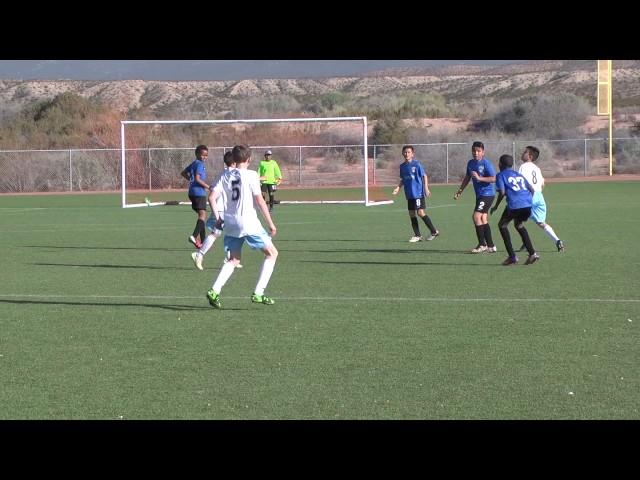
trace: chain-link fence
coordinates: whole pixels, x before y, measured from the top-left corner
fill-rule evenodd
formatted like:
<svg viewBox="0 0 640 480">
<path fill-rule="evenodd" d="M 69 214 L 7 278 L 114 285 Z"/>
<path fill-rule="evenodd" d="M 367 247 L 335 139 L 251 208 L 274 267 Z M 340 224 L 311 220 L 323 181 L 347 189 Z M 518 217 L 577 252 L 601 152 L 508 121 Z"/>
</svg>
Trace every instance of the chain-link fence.
<svg viewBox="0 0 640 480">
<path fill-rule="evenodd" d="M 121 149 L 69 149 L 65 150 L 0 150 L 0 193 L 121 191 Z M 285 182 L 282 186 L 297 187 L 364 186 L 364 164 L 362 160 L 363 145 L 319 145 L 273 146 L 252 146 L 254 154 L 251 168 L 256 168 L 266 148 L 270 148 L 282 171 Z M 609 174 L 608 139 L 604 138 L 586 139 L 485 142 L 485 156 L 496 165 L 500 154 L 511 154 L 518 168 L 522 151 L 526 145 L 534 145 L 542 151 L 538 164 L 547 178 L 590 176 Z M 130 149 L 126 151 L 126 188 L 139 191 L 176 190 L 185 189 L 185 181 L 179 174 L 193 159 L 194 147 Z M 415 156 L 424 166 L 432 183 L 458 183 L 464 175 L 467 161 L 471 158 L 471 142 L 461 143 L 414 144 Z M 400 145 L 369 145 L 369 181 L 371 185 L 387 186 L 397 184 L 399 164 L 403 161 Z M 613 138 L 613 174 L 640 173 L 640 138 Z M 214 178 L 223 168 L 222 156 L 228 147 L 210 147 L 207 165 L 208 178 Z"/>
</svg>

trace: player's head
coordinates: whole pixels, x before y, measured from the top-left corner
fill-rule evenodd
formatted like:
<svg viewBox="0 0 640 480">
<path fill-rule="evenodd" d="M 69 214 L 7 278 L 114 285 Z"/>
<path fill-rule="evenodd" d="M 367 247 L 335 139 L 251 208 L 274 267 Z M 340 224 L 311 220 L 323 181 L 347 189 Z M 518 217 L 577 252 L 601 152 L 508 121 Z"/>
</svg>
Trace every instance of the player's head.
<svg viewBox="0 0 640 480">
<path fill-rule="evenodd" d="M 272 160 L 272 152 L 271 150 L 267 150 L 266 152 L 265 150 L 264 156 L 265 160 Z"/>
<path fill-rule="evenodd" d="M 249 162 L 251 155 L 251 150 L 249 146 L 245 144 L 233 146 L 232 155 L 233 160 L 236 165 L 244 164 Z"/>
<path fill-rule="evenodd" d="M 511 155 L 505 154 L 500 157 L 499 162 L 499 167 L 500 171 L 513 167 L 513 162 L 514 164 L 513 158 Z"/>
<path fill-rule="evenodd" d="M 201 160 L 208 157 L 208 147 L 205 145 L 198 145 L 195 150 L 195 154 L 197 159 Z"/>
<path fill-rule="evenodd" d="M 234 165 L 235 163 L 233 159 L 233 154 L 231 150 L 225 152 L 223 157 L 223 161 L 225 165 L 225 166 L 230 167 Z"/>
<path fill-rule="evenodd" d="M 402 154 L 405 159 L 405 160 L 409 161 L 413 158 L 414 154 L 414 147 L 411 145 L 404 145 L 402 149 Z"/>
<path fill-rule="evenodd" d="M 483 143 L 479 141 L 474 141 L 471 148 L 472 155 L 475 160 L 479 160 L 483 158 L 485 148 Z"/>
<path fill-rule="evenodd" d="M 529 158 L 533 163 L 534 162 L 539 158 L 540 150 L 537 148 L 533 146 L 527 146 L 524 150 L 522 156 L 522 161 L 524 162 L 529 161 Z"/>
</svg>

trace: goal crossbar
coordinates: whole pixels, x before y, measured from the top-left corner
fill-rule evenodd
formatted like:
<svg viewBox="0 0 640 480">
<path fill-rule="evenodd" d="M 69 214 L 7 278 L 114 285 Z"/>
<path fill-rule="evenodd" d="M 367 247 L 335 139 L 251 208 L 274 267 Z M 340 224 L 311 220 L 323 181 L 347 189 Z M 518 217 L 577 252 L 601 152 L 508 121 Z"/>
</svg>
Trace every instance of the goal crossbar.
<svg viewBox="0 0 640 480">
<path fill-rule="evenodd" d="M 246 124 L 318 122 L 345 121 L 357 121 L 362 122 L 363 148 L 362 156 L 364 161 L 364 200 L 358 201 L 329 201 L 307 202 L 281 202 L 285 203 L 358 203 L 369 206 L 393 203 L 393 200 L 379 201 L 370 201 L 368 189 L 369 184 L 368 171 L 368 125 L 366 116 L 349 116 L 345 117 L 325 117 L 303 118 L 276 118 L 216 120 L 121 120 L 121 150 L 122 208 L 159 205 L 164 202 L 150 202 L 131 204 L 127 204 L 126 199 L 126 151 L 125 128 L 128 125 L 172 125 L 187 124 L 191 125 L 224 124 Z"/>
</svg>

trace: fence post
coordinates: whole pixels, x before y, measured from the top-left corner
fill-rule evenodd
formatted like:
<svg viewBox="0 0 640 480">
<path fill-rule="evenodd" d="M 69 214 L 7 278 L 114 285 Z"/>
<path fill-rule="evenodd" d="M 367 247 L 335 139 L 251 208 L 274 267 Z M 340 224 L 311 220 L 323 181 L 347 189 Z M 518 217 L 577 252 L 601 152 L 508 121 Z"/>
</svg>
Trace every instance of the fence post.
<svg viewBox="0 0 640 480">
<path fill-rule="evenodd" d="M 71 193 L 72 189 L 72 183 L 73 179 L 72 174 L 72 151 L 73 150 L 69 149 L 69 190 Z"/>
<path fill-rule="evenodd" d="M 150 192 L 152 188 L 151 169 L 151 150 L 149 146 L 148 149 L 148 162 L 149 180 L 149 190 Z"/>
<path fill-rule="evenodd" d="M 584 142 L 584 175 L 586 178 L 587 174 L 587 140 L 585 137 Z"/>
<path fill-rule="evenodd" d="M 373 170 L 373 185 L 377 184 L 376 183 L 375 175 L 376 155 L 376 145 L 373 145 L 373 166 L 372 164 Z"/>
<path fill-rule="evenodd" d="M 449 182 L 449 143 L 446 143 L 446 184 L 450 183 Z"/>
<path fill-rule="evenodd" d="M 303 185 L 302 184 L 302 148 L 303 147 L 299 146 L 299 186 Z"/>
</svg>

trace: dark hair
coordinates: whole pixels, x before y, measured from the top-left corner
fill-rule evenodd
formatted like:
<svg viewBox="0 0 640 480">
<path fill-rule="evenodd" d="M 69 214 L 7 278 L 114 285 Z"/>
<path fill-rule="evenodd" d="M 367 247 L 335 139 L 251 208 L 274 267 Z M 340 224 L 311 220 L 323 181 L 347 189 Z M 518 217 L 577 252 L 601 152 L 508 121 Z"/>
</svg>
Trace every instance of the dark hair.
<svg viewBox="0 0 640 480">
<path fill-rule="evenodd" d="M 245 144 L 241 144 L 243 145 L 238 145 L 234 146 L 232 151 L 233 159 L 235 163 L 246 163 L 251 156 L 251 150 L 249 146 Z"/>
<path fill-rule="evenodd" d="M 472 150 L 475 148 L 480 148 L 483 150 L 485 150 L 485 147 L 483 143 L 479 141 L 474 141 L 472 145 Z"/>
<path fill-rule="evenodd" d="M 232 164 L 234 163 L 233 158 L 233 154 L 231 150 L 224 152 L 223 160 L 224 164 L 228 167 Z"/>
<path fill-rule="evenodd" d="M 415 150 L 413 146 L 411 145 L 404 145 L 402 148 L 402 153 L 404 153 L 405 149 L 411 149 L 414 153 L 415 151 Z"/>
<path fill-rule="evenodd" d="M 202 151 L 207 151 L 208 153 L 208 147 L 205 145 L 198 145 L 195 150 L 196 157 L 197 156 L 199 156 Z"/>
<path fill-rule="evenodd" d="M 499 168 L 502 170 L 506 168 L 510 168 L 513 166 L 514 160 L 513 162 L 513 158 L 511 155 L 505 154 L 500 157 L 499 162 Z"/>
<path fill-rule="evenodd" d="M 538 159 L 540 152 L 541 151 L 537 148 L 533 146 L 528 146 L 524 149 L 529 151 L 532 157 L 532 161 L 534 161 L 534 162 Z"/>
</svg>

